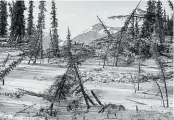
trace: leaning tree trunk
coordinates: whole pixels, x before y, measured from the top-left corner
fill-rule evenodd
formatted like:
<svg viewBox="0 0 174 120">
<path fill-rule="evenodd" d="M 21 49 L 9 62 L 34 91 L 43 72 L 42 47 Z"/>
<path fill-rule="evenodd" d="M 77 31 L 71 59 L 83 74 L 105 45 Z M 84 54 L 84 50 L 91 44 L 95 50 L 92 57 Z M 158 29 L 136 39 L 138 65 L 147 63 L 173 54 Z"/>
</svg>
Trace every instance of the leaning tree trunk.
<svg viewBox="0 0 174 120">
<path fill-rule="evenodd" d="M 109 39 L 109 42 L 106 46 L 106 48 L 104 57 L 103 61 L 104 59 L 103 67 L 103 69 L 106 64 L 106 60 L 108 56 L 109 50 L 109 48 L 113 40 L 113 36 L 112 35 L 109 31 L 108 29 L 107 31 L 107 28 L 99 17 L 97 16 L 98 19 L 104 29 L 104 30 L 106 33 Z"/>
<path fill-rule="evenodd" d="M 158 87 L 162 101 L 163 105 L 164 108 L 165 106 L 164 100 L 163 96 L 162 91 L 160 87 L 160 86 L 156 80 L 154 80 Z"/>
<path fill-rule="evenodd" d="M 166 102 L 167 106 L 165 107 L 169 107 L 168 94 L 167 85 L 165 77 L 164 65 L 163 67 L 162 63 L 158 57 L 157 45 L 154 43 L 153 42 L 154 47 L 153 45 L 153 49 L 155 56 L 155 58 L 161 73 L 161 78 L 164 84 L 165 91 L 166 97 L 166 101 L 167 103 Z"/>
<path fill-rule="evenodd" d="M 167 104 L 166 102 L 167 106 L 165 107 L 169 107 L 168 94 L 167 85 L 165 77 L 165 74 L 164 67 L 161 61 L 158 57 L 159 57 L 158 49 L 157 48 L 157 44 L 155 43 L 152 44 L 154 45 L 153 49 L 157 63 L 161 73 L 161 78 L 164 84 L 165 92 L 166 96 L 166 100 Z M 164 36 L 162 33 L 163 33 L 163 30 L 160 26 L 159 19 L 157 15 L 155 17 L 156 19 L 155 20 L 157 24 L 156 29 L 156 31 L 155 31 L 158 36 L 158 37 L 161 43 L 161 39 L 162 41 Z"/>
<path fill-rule="evenodd" d="M 161 76 L 164 83 L 165 90 L 166 98 L 167 106 L 165 107 L 169 107 L 168 94 L 167 85 L 165 77 L 164 69 L 162 64 L 160 60 L 157 58 L 156 59 L 157 61 L 161 72 Z"/>
<path fill-rule="evenodd" d="M 140 78 L 140 74 L 141 70 L 140 63 L 140 59 L 139 57 L 138 69 L 138 86 L 137 90 L 139 91 L 140 87 L 139 88 Z"/>
<path fill-rule="evenodd" d="M 138 66 L 138 86 L 137 90 L 139 91 L 140 88 L 139 87 L 140 80 L 141 68 L 141 59 L 140 61 L 141 57 L 141 53 L 140 44 L 140 40 L 139 42 L 139 53 Z"/>
<path fill-rule="evenodd" d="M 121 28 L 121 32 L 120 36 L 121 36 L 118 43 L 116 57 L 116 61 L 115 66 L 119 65 L 118 64 L 118 59 L 120 50 L 121 44 L 123 37 L 124 33 L 127 29 L 131 19 L 133 18 L 136 11 L 138 7 L 141 2 L 141 0 L 140 0 L 138 4 L 131 14 L 130 14 L 125 22 L 123 27 Z"/>
<path fill-rule="evenodd" d="M 76 72 L 76 77 L 78 78 L 80 87 L 81 87 L 81 91 L 85 100 L 86 106 L 87 104 L 87 109 L 91 108 L 90 107 L 88 101 L 87 96 L 84 90 L 83 84 L 80 77 L 78 73 L 77 67 L 76 67 L 74 63 L 73 67 L 74 65 L 75 74 Z"/>
<path fill-rule="evenodd" d="M 29 65 L 31 61 L 33 56 L 35 55 L 33 54 L 36 54 L 38 48 L 37 48 L 39 43 L 39 39 L 38 37 L 35 43 L 34 42 L 34 47 L 32 49 L 30 53 L 31 55 L 30 54 L 28 63 Z"/>
</svg>

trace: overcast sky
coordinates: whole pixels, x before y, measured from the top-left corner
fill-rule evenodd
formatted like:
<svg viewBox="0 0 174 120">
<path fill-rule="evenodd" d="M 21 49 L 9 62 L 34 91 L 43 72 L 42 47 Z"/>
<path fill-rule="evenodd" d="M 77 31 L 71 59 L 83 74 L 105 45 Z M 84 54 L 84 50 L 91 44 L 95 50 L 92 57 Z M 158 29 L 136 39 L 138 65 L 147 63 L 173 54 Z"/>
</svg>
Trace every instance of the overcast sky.
<svg viewBox="0 0 174 120">
<path fill-rule="evenodd" d="M 57 12 L 58 24 L 59 35 L 61 39 L 66 39 L 67 29 L 68 25 L 71 31 L 72 37 L 72 38 L 81 33 L 95 24 L 98 23 L 96 16 L 97 15 L 103 20 L 106 25 L 116 27 L 120 27 L 122 26 L 124 21 L 118 20 L 112 20 L 108 19 L 109 16 L 116 15 L 125 15 L 131 13 L 131 11 L 135 8 L 138 3 L 138 0 L 130 1 L 131 0 L 125 1 L 120 1 L 122 0 L 118 1 L 56 1 Z M 50 21 L 51 4 L 51 0 L 47 0 L 46 2 L 46 6 L 47 12 L 45 13 L 46 17 L 46 31 L 49 32 L 51 19 Z M 34 20 L 37 24 L 38 9 L 39 1 L 34 1 L 34 7 L 35 5 L 34 12 Z M 168 14 L 171 14 L 171 11 L 168 5 L 167 0 L 166 0 L 164 1 L 163 2 L 163 6 L 166 10 Z M 147 2 L 145 0 L 141 2 L 140 7 L 140 8 L 145 10 L 146 8 L 146 4 Z M 29 0 L 25 1 L 26 6 L 28 9 L 28 1 Z M 27 18 L 27 14 L 27 9 L 25 13 Z"/>
</svg>

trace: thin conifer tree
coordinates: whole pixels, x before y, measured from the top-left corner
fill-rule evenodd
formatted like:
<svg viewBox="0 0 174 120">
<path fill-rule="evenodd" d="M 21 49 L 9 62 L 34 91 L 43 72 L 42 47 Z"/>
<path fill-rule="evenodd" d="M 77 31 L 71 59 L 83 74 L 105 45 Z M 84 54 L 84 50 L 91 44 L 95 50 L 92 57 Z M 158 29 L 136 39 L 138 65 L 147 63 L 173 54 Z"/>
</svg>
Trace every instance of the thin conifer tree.
<svg viewBox="0 0 174 120">
<path fill-rule="evenodd" d="M 39 50 L 41 59 L 43 59 L 43 31 L 45 28 L 45 14 L 46 10 L 45 5 L 45 1 L 40 1 L 39 4 L 40 2 L 39 7 L 39 9 L 40 11 L 38 15 L 38 23 L 37 27 L 39 34 Z"/>
<path fill-rule="evenodd" d="M 52 27 L 52 34 L 53 32 L 52 37 L 52 42 L 53 56 L 58 57 L 60 57 L 59 44 L 59 40 L 58 31 L 57 26 L 58 28 L 58 23 L 56 11 L 56 5 L 54 0 L 52 0 L 52 10 L 50 14 L 52 15 L 51 20 L 52 20 L 51 25 L 52 23 L 51 29 Z"/>
<path fill-rule="evenodd" d="M 34 1 L 30 0 L 29 3 L 28 17 L 27 31 L 27 34 L 30 35 L 28 36 L 33 35 L 34 29 L 33 18 L 34 20 L 33 13 L 33 6 L 34 8 L 33 2 Z"/>
<path fill-rule="evenodd" d="M 7 10 L 7 2 L 3 0 L 1 0 L 0 3 L 0 37 L 5 37 L 7 34 L 7 25 L 8 27 L 7 19 L 8 15 Z"/>
</svg>

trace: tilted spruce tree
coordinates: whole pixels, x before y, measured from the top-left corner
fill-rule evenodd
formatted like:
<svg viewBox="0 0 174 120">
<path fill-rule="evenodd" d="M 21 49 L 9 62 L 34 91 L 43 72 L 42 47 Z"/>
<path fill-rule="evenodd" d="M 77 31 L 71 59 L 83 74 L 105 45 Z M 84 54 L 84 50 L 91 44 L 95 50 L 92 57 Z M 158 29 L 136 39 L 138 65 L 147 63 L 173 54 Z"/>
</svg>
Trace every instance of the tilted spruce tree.
<svg viewBox="0 0 174 120">
<path fill-rule="evenodd" d="M 109 19 L 113 19 L 117 18 L 119 19 L 126 18 L 126 20 L 124 24 L 124 25 L 119 32 L 119 37 L 117 41 L 116 42 L 115 53 L 114 51 L 115 55 L 114 54 L 115 58 L 115 66 L 119 65 L 118 64 L 118 59 L 123 47 L 121 46 L 123 45 L 122 42 L 124 39 L 125 38 L 124 35 L 129 32 L 129 36 L 131 33 L 131 35 L 133 39 L 131 40 L 135 39 L 136 30 L 134 29 L 135 25 L 135 19 L 137 19 L 137 18 L 141 20 L 143 17 L 144 19 L 144 15 L 145 11 L 142 10 L 138 8 L 138 7 L 141 2 L 141 0 L 140 0 L 138 4 L 134 10 L 133 10 L 131 14 L 127 15 L 120 15 L 108 17 Z M 131 22 L 131 27 L 129 27 L 129 25 Z M 141 13 L 137 14 L 137 11 Z M 129 46 L 130 48 L 130 45 Z"/>
<path fill-rule="evenodd" d="M 52 44 L 53 56 L 56 57 L 60 57 L 59 45 L 59 41 L 58 38 L 59 40 L 58 32 L 58 28 L 57 30 L 58 24 L 58 22 L 56 14 L 56 5 L 54 0 L 52 0 L 52 10 L 50 14 L 52 15 L 52 19 L 51 17 L 52 23 L 51 21 L 52 27 L 51 25 L 52 31 Z"/>
<path fill-rule="evenodd" d="M 27 29 L 27 34 L 30 35 L 28 36 L 33 35 L 34 31 L 34 27 L 33 20 L 34 16 L 33 18 L 33 9 L 34 5 L 33 7 L 33 2 L 34 1 L 30 0 L 29 3 L 28 17 L 28 18 L 27 22 L 28 20 Z"/>
<path fill-rule="evenodd" d="M 76 64 L 76 61 L 72 54 L 71 49 L 72 45 L 71 47 L 71 38 L 70 38 L 71 36 L 69 28 L 68 27 L 67 42 L 68 40 L 67 44 L 66 55 L 68 59 L 68 67 L 65 73 L 61 78 L 62 79 L 58 82 L 56 90 L 53 97 L 52 102 L 50 106 L 51 113 L 50 114 L 52 117 L 52 111 L 54 106 L 54 102 L 57 100 L 59 101 L 60 99 L 65 98 L 67 93 L 65 93 L 66 86 L 70 81 L 67 80 L 71 80 L 72 80 L 72 76 L 71 75 L 71 79 L 68 79 L 68 78 L 71 73 L 74 77 L 75 75 L 75 80 L 73 79 L 74 84 L 76 84 L 76 81 L 78 85 L 74 91 L 79 92 L 83 93 L 82 94 L 88 109 L 90 108 L 90 106 L 89 102 L 93 105 L 95 106 L 95 104 L 91 98 L 89 97 L 84 88 L 81 76 L 80 75 L 79 70 Z M 77 78 L 77 82 L 76 80 Z"/>
<path fill-rule="evenodd" d="M 125 22 L 123 27 L 121 28 L 120 35 L 120 40 L 119 38 L 117 46 L 116 49 L 117 47 L 116 54 L 116 59 L 115 66 L 119 65 L 118 64 L 118 59 L 120 51 L 122 41 L 123 37 L 123 34 L 124 36 L 126 29 L 127 31 L 128 25 L 129 25 L 132 18 L 134 18 L 135 12 L 136 14 L 137 9 L 141 2 L 141 0 L 137 5 L 136 7 L 132 12 L 127 18 Z"/>
<path fill-rule="evenodd" d="M 24 11 L 26 10 L 25 6 L 24 1 L 17 1 L 12 3 L 14 4 L 11 7 L 10 5 L 11 17 L 11 29 L 10 27 L 11 31 L 10 36 L 12 39 L 11 43 L 12 42 L 19 44 L 23 43 L 25 41 L 22 41 L 23 38 L 25 34 L 25 24 Z"/>
<path fill-rule="evenodd" d="M 73 57 L 71 50 L 72 46 L 70 36 L 71 36 L 69 28 L 68 29 L 67 41 L 68 40 L 67 46 L 68 46 L 67 52 L 68 58 L 69 62 L 68 60 L 69 67 L 72 67 L 74 69 L 75 75 L 77 78 L 79 82 L 79 84 L 80 90 L 82 94 L 84 99 L 87 106 L 87 109 L 91 108 L 90 107 L 89 102 L 93 105 L 95 106 L 95 104 L 92 100 L 88 95 L 85 90 L 83 84 L 81 77 L 79 73 L 79 69 L 78 69 L 77 65 L 76 61 L 77 62 L 76 58 Z"/>
<path fill-rule="evenodd" d="M 46 11 L 45 5 L 45 1 L 40 1 L 39 4 L 40 2 L 39 7 L 39 9 L 40 11 L 38 15 L 38 23 L 37 27 L 39 34 L 39 47 L 40 45 L 39 50 L 41 59 L 43 59 L 43 31 L 45 28 L 45 16 L 44 12 Z"/>
<path fill-rule="evenodd" d="M 7 10 L 7 2 L 3 0 L 1 0 L 0 3 L 0 37 L 5 37 L 7 34 L 7 24 L 8 26 L 7 19 L 8 15 Z"/>
<path fill-rule="evenodd" d="M 131 31 L 130 31 L 132 35 L 132 37 L 135 37 L 134 24 L 134 19 L 137 17 L 142 19 L 144 16 L 140 14 L 141 15 L 137 14 L 136 15 L 136 11 L 140 9 L 138 7 L 141 2 L 141 0 L 140 0 L 136 7 L 132 12 L 130 15 L 122 15 L 107 17 L 110 19 L 112 19 L 119 18 L 117 19 L 126 18 L 126 20 L 124 24 L 124 25 L 119 32 L 119 39 L 118 37 L 116 41 L 115 39 L 114 45 L 115 43 L 114 48 L 114 65 L 117 66 L 118 64 L 118 62 L 119 56 L 122 51 L 122 40 L 126 37 L 124 37 L 126 32 L 128 31 L 129 26 L 130 22 L 132 26 L 131 29 Z"/>
</svg>

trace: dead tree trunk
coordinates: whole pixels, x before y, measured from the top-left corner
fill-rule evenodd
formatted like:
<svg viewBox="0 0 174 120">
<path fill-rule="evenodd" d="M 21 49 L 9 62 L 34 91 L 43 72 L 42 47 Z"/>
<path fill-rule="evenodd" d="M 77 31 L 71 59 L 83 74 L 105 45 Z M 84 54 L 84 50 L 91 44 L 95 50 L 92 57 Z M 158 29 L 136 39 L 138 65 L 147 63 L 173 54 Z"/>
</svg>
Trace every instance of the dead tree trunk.
<svg viewBox="0 0 174 120">
<path fill-rule="evenodd" d="M 138 66 L 138 86 L 137 90 L 139 91 L 140 87 L 139 89 L 140 80 L 141 68 L 141 54 L 140 43 L 140 39 L 139 42 L 139 53 Z"/>
<path fill-rule="evenodd" d="M 99 105 L 103 105 L 99 99 L 98 98 L 93 91 L 92 89 L 91 92 L 94 97 Z"/>
<path fill-rule="evenodd" d="M 164 100 L 163 96 L 160 86 L 156 80 L 154 80 L 154 81 L 158 87 L 162 101 L 163 105 L 164 108 L 165 106 Z"/>
<path fill-rule="evenodd" d="M 108 56 L 109 48 L 111 44 L 111 43 L 113 40 L 113 38 L 111 34 L 107 29 L 107 28 L 99 17 L 97 16 L 98 19 L 104 29 L 104 30 L 106 33 L 109 39 L 109 43 L 107 44 L 105 50 L 106 48 L 105 53 L 103 60 L 104 64 L 103 62 L 103 69 L 106 64 L 106 60 Z"/>
<path fill-rule="evenodd" d="M 3 65 L 1 66 L 5 67 L 5 65 L 9 59 L 10 55 L 9 53 L 3 62 Z"/>
<path fill-rule="evenodd" d="M 78 73 L 77 66 L 76 68 L 75 63 L 73 66 L 77 77 L 79 81 L 79 84 L 81 88 L 81 91 L 85 100 L 86 106 L 87 104 L 87 109 L 91 108 L 90 107 L 90 105 L 89 105 L 87 97 L 85 92 L 84 89 L 81 79 Z"/>
<path fill-rule="evenodd" d="M 64 89 L 64 84 L 66 81 L 67 74 L 70 68 L 68 66 L 66 73 L 62 76 L 59 86 L 58 86 L 54 96 L 52 102 L 50 106 L 50 109 L 52 112 L 54 104 L 55 100 L 57 97 L 57 95 L 59 100 L 62 94 L 62 90 Z M 51 117 L 52 115 L 52 114 L 51 112 Z M 63 95 L 64 95 L 64 94 L 63 93 Z"/>
<path fill-rule="evenodd" d="M 141 70 L 140 65 L 140 61 L 139 59 L 138 68 L 138 90 L 137 88 L 138 92 L 140 88 L 139 86 L 140 82 L 140 72 Z"/>
<path fill-rule="evenodd" d="M 167 106 L 165 107 L 169 107 L 168 94 L 167 83 L 166 82 L 164 70 L 163 66 L 160 60 L 157 58 L 157 61 L 159 65 L 159 67 L 161 71 L 161 76 L 164 84 L 166 97 Z"/>
<path fill-rule="evenodd" d="M 161 73 L 161 78 L 164 84 L 165 91 L 166 97 L 166 103 L 167 101 L 166 105 L 167 103 L 166 107 L 169 107 L 168 94 L 167 85 L 165 77 L 164 65 L 163 67 L 162 63 L 158 57 L 158 54 L 157 47 L 156 43 L 153 43 L 153 49 L 155 56 L 155 58 Z"/>
<path fill-rule="evenodd" d="M 154 47 L 152 48 L 154 48 L 154 52 L 156 60 L 158 64 L 158 66 L 160 70 L 161 74 L 161 78 L 163 81 L 165 90 L 167 106 L 165 107 L 169 107 L 168 94 L 167 85 L 165 77 L 165 74 L 164 67 L 161 61 L 158 57 L 159 55 L 157 47 L 157 44 L 155 43 L 153 43 Z M 158 36 L 158 37 L 160 41 L 160 44 L 161 42 L 164 38 L 164 37 L 163 33 L 162 35 L 163 31 L 160 26 L 161 26 L 159 22 L 159 18 L 156 14 L 155 18 L 157 18 L 155 20 L 157 24 L 156 31 L 155 31 Z"/>
</svg>

